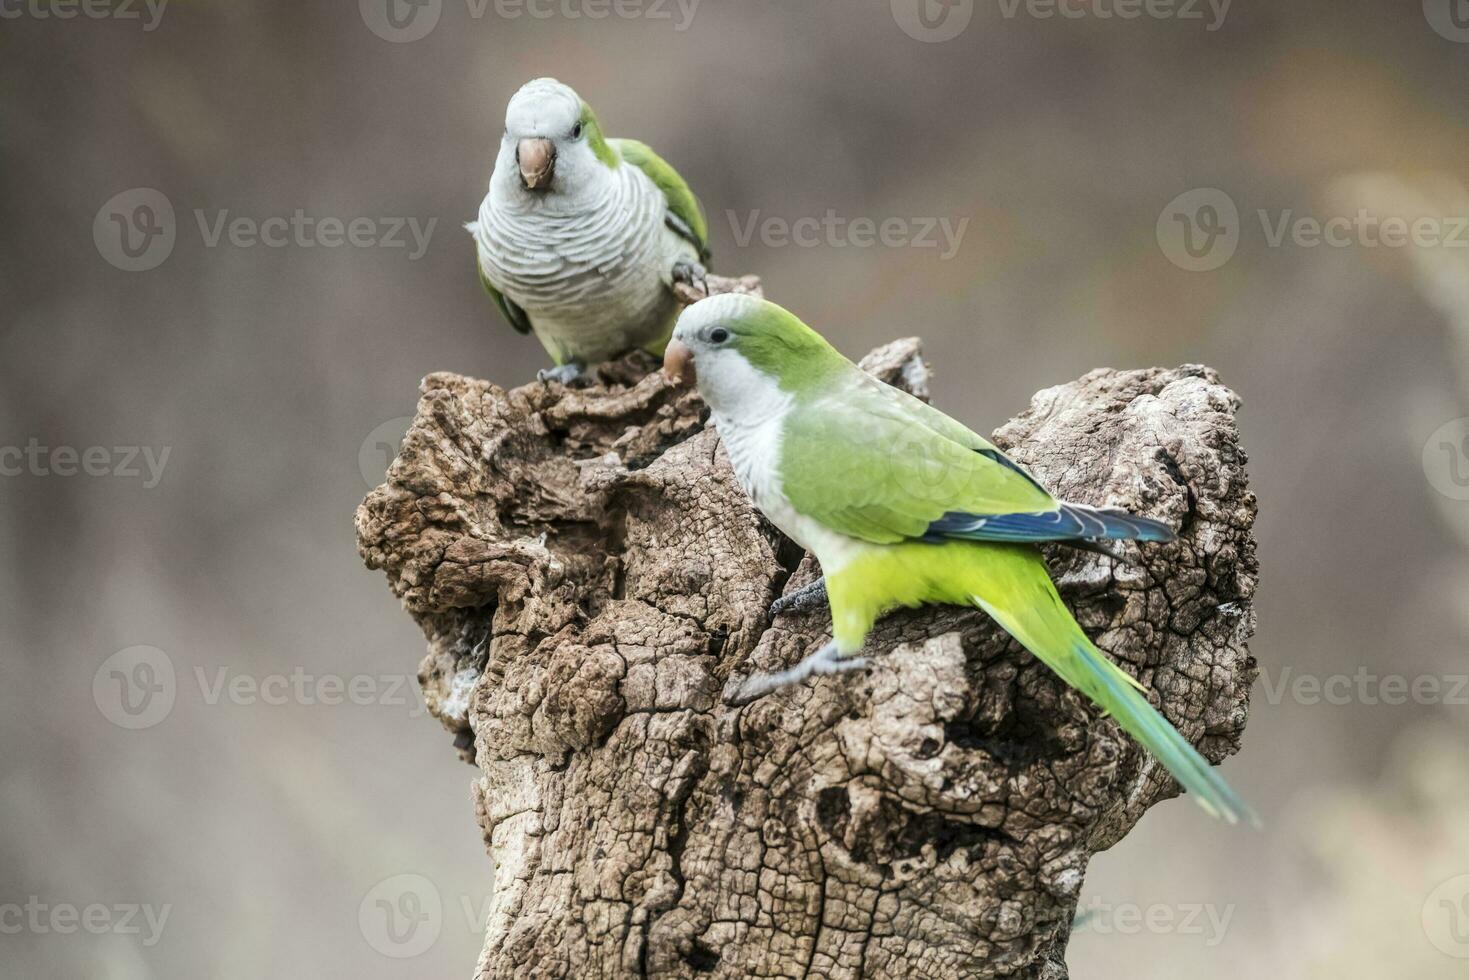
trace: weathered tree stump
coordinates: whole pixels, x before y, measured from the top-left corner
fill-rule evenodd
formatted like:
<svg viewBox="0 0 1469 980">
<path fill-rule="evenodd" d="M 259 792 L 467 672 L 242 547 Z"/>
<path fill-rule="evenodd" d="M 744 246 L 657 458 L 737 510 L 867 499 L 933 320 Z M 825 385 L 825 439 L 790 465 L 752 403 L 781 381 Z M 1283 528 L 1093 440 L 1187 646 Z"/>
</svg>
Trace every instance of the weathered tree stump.
<svg viewBox="0 0 1469 980">
<path fill-rule="evenodd" d="M 816 575 L 812 562 L 756 513 L 738 486 L 697 394 L 670 386 L 643 355 L 604 367 L 600 384 L 580 390 L 535 382 L 512 390 L 445 372 L 424 378 L 416 418 L 386 479 L 357 511 L 358 546 L 429 637 L 420 677 L 429 706 L 481 773 L 473 786 L 476 813 L 495 866 L 495 896 L 476 977 L 1065 977 L 1063 952 L 1089 857 L 1120 839 L 1153 804 L 1179 792 L 1165 769 L 977 611 L 948 608 L 893 614 L 869 638 L 875 664 L 862 674 L 820 678 L 737 709 L 722 700 L 744 675 L 793 663 L 827 636 L 827 612 L 769 618 L 769 602 Z M 1161 711 L 1214 762 L 1238 749 L 1256 666 L 1247 651 L 1257 567 L 1251 529 L 1255 513 L 1233 416 L 1239 401 L 1206 366 L 1101 371 L 1044 391 L 994 438 L 1061 497 L 1165 518 L 1181 530 L 1176 544 L 1126 547 L 1132 563 L 1059 548 L 1047 552 L 1062 593 L 1096 642 L 1149 686 Z M 925 396 L 928 372 L 910 338 L 873 351 L 862 364 L 875 375 Z"/>
</svg>

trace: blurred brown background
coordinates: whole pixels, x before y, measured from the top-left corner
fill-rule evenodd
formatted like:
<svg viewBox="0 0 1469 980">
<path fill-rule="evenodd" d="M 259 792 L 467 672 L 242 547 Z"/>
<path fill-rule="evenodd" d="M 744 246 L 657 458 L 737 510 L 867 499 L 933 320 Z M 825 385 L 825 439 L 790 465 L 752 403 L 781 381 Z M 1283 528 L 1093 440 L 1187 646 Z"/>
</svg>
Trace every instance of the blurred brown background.
<svg viewBox="0 0 1469 980">
<path fill-rule="evenodd" d="M 465 977 L 480 947 L 477 918 L 493 881 L 468 802 L 471 776 L 413 694 L 422 639 L 353 549 L 352 510 L 386 464 L 424 373 L 443 368 L 519 384 L 544 364 L 539 345 L 508 330 L 479 291 L 462 222 L 476 213 L 511 93 L 531 76 L 554 75 L 578 88 L 613 134 L 643 137 L 681 169 L 709 210 L 717 271 L 761 273 L 769 291 L 855 356 L 894 335 L 922 334 L 935 367 L 937 404 L 986 430 L 1023 408 L 1033 392 L 1095 368 L 1207 361 L 1245 398 L 1241 422 L 1260 505 L 1259 684 L 1243 751 L 1224 771 L 1268 821 L 1261 835 L 1218 827 L 1185 802 L 1167 803 L 1090 871 L 1070 958 L 1075 977 L 1455 977 L 1469 972 L 1469 605 L 1469 409 L 1469 195 L 1469 3 L 1297 3 L 1062 3 L 965 0 L 840 3 L 544 0 L 222 4 L 75 8 L 65 0 L 0 0 L 0 738 L 0 974 L 9 977 Z M 353 246 L 328 227 L 252 241 L 248 227 L 299 210 L 307 218 L 366 219 Z M 849 224 L 784 244 L 779 227 L 826 215 L 891 224 L 888 244 L 863 245 Z M 963 229 L 955 250 L 898 243 L 942 218 Z M 400 874 L 428 884 L 439 909 L 405 904 Z M 1407 244 L 1382 244 L 1385 217 L 1423 231 Z M 1335 219 L 1332 242 L 1313 243 L 1310 222 Z M 431 231 L 420 257 L 406 221 Z"/>
</svg>

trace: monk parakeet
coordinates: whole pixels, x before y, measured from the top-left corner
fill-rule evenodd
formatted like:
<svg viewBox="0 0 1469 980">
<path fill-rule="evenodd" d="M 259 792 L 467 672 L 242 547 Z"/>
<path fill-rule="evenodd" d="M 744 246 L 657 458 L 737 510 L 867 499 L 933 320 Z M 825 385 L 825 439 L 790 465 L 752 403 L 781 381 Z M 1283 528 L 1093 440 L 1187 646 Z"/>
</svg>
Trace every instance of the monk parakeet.
<svg viewBox="0 0 1469 980">
<path fill-rule="evenodd" d="M 1204 758 L 1148 703 L 1141 685 L 1092 644 L 1061 601 L 1035 543 L 1056 540 L 1089 547 L 1106 540 L 1170 541 L 1175 534 L 1163 523 L 1118 511 L 1060 502 L 992 443 L 931 406 L 866 374 L 792 314 L 775 304 L 747 295 L 723 294 L 696 302 L 682 313 L 666 351 L 664 369 L 672 378 L 694 376 L 739 481 L 754 503 L 780 530 L 815 556 L 823 570 L 833 623 L 833 639 L 789 671 L 749 679 L 733 700 L 744 702 L 814 674 L 863 668 L 867 661 L 856 655 L 877 618 L 893 608 L 935 604 L 971 605 L 982 609 L 1066 682 L 1096 702 L 1162 762 L 1207 810 L 1232 822 L 1255 817 Z"/>
<path fill-rule="evenodd" d="M 680 308 L 672 289 L 674 280 L 702 283 L 708 258 L 706 219 L 694 194 L 675 170 L 641 141 L 605 137 L 592 108 L 564 83 L 542 77 L 526 84 L 511 98 L 497 160 L 476 221 L 465 225 L 475 239 L 480 281 L 509 323 L 521 333 L 534 332 L 557 366 L 541 376 L 569 382 L 591 365 L 640 347 L 661 355 Z"/>
</svg>

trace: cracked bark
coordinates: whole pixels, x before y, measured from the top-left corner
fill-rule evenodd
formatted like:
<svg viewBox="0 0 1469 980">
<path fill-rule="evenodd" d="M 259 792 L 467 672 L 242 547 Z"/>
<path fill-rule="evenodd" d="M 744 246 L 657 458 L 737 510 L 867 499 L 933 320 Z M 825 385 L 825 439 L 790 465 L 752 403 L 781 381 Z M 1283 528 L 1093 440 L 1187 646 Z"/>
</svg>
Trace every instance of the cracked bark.
<svg viewBox="0 0 1469 980">
<path fill-rule="evenodd" d="M 750 672 L 788 666 L 826 637 L 827 611 L 768 618 L 768 603 L 814 577 L 813 563 L 755 513 L 738 487 L 697 394 L 670 387 L 642 354 L 602 368 L 600 384 L 576 390 L 534 383 L 510 390 L 446 372 L 424 378 L 416 418 L 386 479 L 357 510 L 359 552 L 387 581 L 429 639 L 419 675 L 429 706 L 480 773 L 473 783 L 474 810 L 495 867 L 495 891 L 476 977 L 1065 977 L 1064 948 L 1089 857 L 1121 839 L 1150 806 L 1179 792 L 1169 775 L 1118 729 L 977 611 L 949 608 L 899 612 L 885 619 L 868 642 L 876 663 L 862 675 L 821 678 L 737 709 L 721 697 Z M 1251 531 L 1255 510 L 1234 421 L 1239 399 L 1205 366 L 1099 371 L 1042 392 L 994 438 L 1061 497 L 1162 517 L 1182 529 L 1178 543 L 1127 549 L 1135 565 L 1059 548 L 1046 553 L 1063 595 L 1097 643 L 1143 681 L 1167 717 L 1214 762 L 1238 749 L 1256 666 L 1246 649 L 1257 568 Z M 928 371 L 910 338 L 873 351 L 862 364 L 875 375 L 925 396 Z M 710 277 L 714 289 L 759 287 Z"/>
</svg>

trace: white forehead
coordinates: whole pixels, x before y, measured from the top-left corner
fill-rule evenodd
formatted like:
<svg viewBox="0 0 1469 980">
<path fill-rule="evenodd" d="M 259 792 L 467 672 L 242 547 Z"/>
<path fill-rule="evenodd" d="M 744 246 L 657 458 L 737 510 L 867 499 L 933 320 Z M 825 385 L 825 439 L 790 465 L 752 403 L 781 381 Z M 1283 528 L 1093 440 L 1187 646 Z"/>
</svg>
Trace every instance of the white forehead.
<svg viewBox="0 0 1469 980">
<path fill-rule="evenodd" d="M 757 312 L 764 302 L 757 297 L 749 294 L 725 293 L 699 300 L 685 309 L 678 320 L 677 331 L 686 334 L 695 333 L 718 322 L 737 321 Z"/>
<path fill-rule="evenodd" d="M 511 99 L 506 111 L 506 129 L 517 135 L 535 135 L 558 136 L 571 128 L 581 116 L 581 99 L 572 88 L 552 78 L 538 78 L 525 84 Z"/>
</svg>

